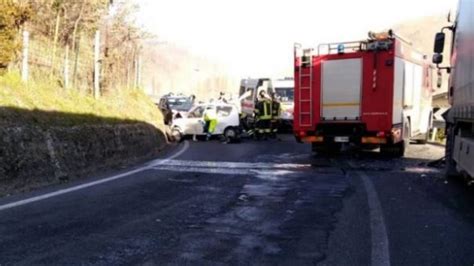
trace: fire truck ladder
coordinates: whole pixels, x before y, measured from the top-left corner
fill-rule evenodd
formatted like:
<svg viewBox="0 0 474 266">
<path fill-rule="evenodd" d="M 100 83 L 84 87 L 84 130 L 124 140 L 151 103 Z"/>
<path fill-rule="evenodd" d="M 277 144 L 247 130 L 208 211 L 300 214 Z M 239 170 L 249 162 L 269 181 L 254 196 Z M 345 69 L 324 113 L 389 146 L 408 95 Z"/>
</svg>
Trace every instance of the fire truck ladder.
<svg viewBox="0 0 474 266">
<path fill-rule="evenodd" d="M 302 54 L 300 63 L 299 64 L 298 78 L 299 96 L 299 124 L 305 127 L 312 126 L 313 118 L 313 92 L 312 88 L 313 82 L 312 56 L 312 49 L 305 49 Z M 295 49 L 301 48 L 295 46 Z"/>
</svg>

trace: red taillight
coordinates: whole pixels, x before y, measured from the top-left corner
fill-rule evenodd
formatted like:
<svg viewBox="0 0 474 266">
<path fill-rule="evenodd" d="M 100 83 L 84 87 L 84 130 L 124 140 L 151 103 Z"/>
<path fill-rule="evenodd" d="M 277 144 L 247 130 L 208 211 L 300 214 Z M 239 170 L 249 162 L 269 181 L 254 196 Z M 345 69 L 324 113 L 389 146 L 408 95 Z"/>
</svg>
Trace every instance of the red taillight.
<svg viewBox="0 0 474 266">
<path fill-rule="evenodd" d="M 299 134 L 300 137 L 305 137 L 306 136 L 306 132 L 304 131 L 300 131 Z"/>
</svg>

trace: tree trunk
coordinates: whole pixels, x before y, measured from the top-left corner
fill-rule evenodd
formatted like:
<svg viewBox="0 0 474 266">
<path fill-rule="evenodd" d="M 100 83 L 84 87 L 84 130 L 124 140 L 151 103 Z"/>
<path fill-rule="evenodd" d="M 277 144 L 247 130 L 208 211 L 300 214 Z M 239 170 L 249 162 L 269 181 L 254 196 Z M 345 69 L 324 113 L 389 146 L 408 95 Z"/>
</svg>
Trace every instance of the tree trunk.
<svg viewBox="0 0 474 266">
<path fill-rule="evenodd" d="M 76 83 L 78 67 L 79 56 L 80 48 L 81 35 L 79 32 L 79 37 L 78 42 L 76 47 L 75 45 L 75 50 L 73 50 L 75 54 L 74 64 L 73 71 L 73 76 L 72 81 L 73 87 L 76 87 Z"/>
<path fill-rule="evenodd" d="M 76 49 L 76 37 L 79 24 L 79 23 L 82 18 L 85 5 L 85 0 L 82 1 L 82 2 L 80 11 L 78 16 L 74 23 L 72 42 L 72 50 L 75 51 Z"/>
<path fill-rule="evenodd" d="M 56 56 L 57 44 L 59 36 L 59 30 L 61 15 L 61 10 L 62 9 L 58 10 L 56 19 L 55 28 L 54 39 L 53 44 L 53 48 L 51 62 L 51 77 L 54 73 L 55 62 Z"/>
</svg>

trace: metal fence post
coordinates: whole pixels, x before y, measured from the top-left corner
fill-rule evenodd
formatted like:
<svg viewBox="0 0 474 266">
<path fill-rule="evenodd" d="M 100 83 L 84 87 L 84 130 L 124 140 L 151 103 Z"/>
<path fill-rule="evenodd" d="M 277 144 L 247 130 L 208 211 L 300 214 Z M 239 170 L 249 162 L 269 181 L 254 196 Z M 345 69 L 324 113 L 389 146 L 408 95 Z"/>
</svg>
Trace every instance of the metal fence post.
<svg viewBox="0 0 474 266">
<path fill-rule="evenodd" d="M 29 44 L 29 33 L 28 31 L 24 31 L 23 34 L 23 45 L 22 62 L 22 66 L 21 75 L 22 81 L 26 82 L 28 80 L 29 74 L 28 56 Z"/>
<path fill-rule="evenodd" d="M 100 32 L 96 31 L 95 37 L 94 50 L 94 96 L 97 100 L 100 96 Z"/>
<path fill-rule="evenodd" d="M 142 68 L 142 59 L 140 53 L 139 53 L 137 57 L 137 86 L 135 87 L 139 88 L 141 87 L 142 77 L 142 72 L 141 74 Z"/>
</svg>

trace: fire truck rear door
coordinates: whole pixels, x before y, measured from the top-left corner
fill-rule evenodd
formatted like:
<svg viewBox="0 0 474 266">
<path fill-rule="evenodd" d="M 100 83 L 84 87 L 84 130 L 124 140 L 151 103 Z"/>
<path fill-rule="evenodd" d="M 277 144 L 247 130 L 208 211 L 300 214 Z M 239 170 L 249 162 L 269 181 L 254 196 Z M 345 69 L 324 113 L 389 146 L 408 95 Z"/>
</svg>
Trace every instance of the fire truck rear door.
<svg viewBox="0 0 474 266">
<path fill-rule="evenodd" d="M 360 118 L 360 112 L 362 80 L 362 58 L 357 58 L 355 59 L 350 59 L 332 60 L 324 61 L 322 65 L 322 117 L 326 120 L 355 120 L 356 118 Z"/>
</svg>

